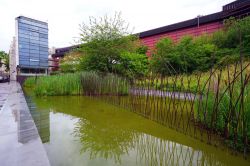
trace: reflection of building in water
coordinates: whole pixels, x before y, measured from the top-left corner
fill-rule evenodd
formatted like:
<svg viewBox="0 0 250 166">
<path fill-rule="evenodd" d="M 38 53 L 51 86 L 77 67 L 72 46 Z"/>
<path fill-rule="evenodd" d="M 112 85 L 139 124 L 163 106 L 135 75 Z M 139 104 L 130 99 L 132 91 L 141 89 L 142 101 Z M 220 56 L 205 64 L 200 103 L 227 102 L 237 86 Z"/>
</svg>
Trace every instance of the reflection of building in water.
<svg viewBox="0 0 250 166">
<path fill-rule="evenodd" d="M 30 98 L 26 98 L 28 106 L 30 110 L 30 112 L 32 116 L 36 126 L 41 139 L 43 143 L 49 142 L 50 140 L 50 121 L 49 110 L 37 110 L 35 105 L 31 100 Z"/>
<path fill-rule="evenodd" d="M 47 110 L 40 110 L 38 111 L 34 110 L 36 111 L 31 111 L 32 116 L 36 125 L 38 132 L 43 143 L 49 142 L 50 140 L 50 126 L 49 111 Z"/>
<path fill-rule="evenodd" d="M 26 104 L 24 97 L 20 97 L 21 101 L 20 102 L 20 108 L 22 108 L 22 110 L 18 111 L 13 110 L 13 113 L 16 118 L 18 122 L 18 142 L 25 144 L 31 140 L 36 139 L 39 137 L 38 133 L 36 129 L 36 127 L 32 119 L 32 117 Z"/>
</svg>

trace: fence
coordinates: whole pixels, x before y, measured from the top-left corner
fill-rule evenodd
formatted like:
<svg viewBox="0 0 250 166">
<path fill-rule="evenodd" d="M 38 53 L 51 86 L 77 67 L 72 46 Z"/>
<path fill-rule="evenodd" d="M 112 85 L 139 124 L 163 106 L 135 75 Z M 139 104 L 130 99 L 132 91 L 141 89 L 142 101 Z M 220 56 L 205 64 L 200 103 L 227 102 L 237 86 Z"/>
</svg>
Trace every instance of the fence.
<svg viewBox="0 0 250 166">
<path fill-rule="evenodd" d="M 103 100 L 110 103 L 130 110 L 149 119 L 188 135 L 196 138 L 213 145 L 225 145 L 237 152 L 243 152 L 246 158 L 249 148 L 250 126 L 250 63 L 245 63 L 241 61 L 232 65 L 228 65 L 222 69 L 217 67 L 212 69 L 206 73 L 199 73 L 191 75 L 176 75 L 164 77 L 157 75 L 152 75 L 142 80 L 135 80 L 128 84 L 128 81 L 119 79 L 119 84 L 115 83 L 118 78 L 114 77 L 106 82 L 105 87 L 105 92 L 111 91 L 113 93 L 102 93 L 101 84 L 99 90 L 93 92 L 89 91 L 87 94 Z M 128 89 L 128 96 L 122 94 L 120 88 L 122 84 L 124 89 Z"/>
</svg>

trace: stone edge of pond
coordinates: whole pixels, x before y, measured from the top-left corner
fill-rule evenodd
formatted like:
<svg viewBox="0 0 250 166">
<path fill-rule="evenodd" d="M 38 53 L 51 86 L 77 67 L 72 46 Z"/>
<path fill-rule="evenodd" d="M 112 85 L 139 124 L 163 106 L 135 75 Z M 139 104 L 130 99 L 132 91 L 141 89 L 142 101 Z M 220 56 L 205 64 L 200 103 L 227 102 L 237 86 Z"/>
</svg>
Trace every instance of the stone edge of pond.
<svg viewBox="0 0 250 166">
<path fill-rule="evenodd" d="M 0 111 L 0 156 L 0 160 L 1 166 L 15 166 L 19 165 L 32 166 L 50 166 L 49 160 L 46 152 L 33 119 L 30 112 L 24 96 L 23 92 L 19 83 L 15 82 L 8 83 L 0 83 L 0 95 L 6 98 Z"/>
</svg>

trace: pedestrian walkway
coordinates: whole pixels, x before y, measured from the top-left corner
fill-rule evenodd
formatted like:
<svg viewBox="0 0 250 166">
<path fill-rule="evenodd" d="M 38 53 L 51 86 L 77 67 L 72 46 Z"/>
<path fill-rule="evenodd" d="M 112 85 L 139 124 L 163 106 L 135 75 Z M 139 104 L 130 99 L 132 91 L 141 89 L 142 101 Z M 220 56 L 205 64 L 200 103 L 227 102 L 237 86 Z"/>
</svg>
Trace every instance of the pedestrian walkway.
<svg viewBox="0 0 250 166">
<path fill-rule="evenodd" d="M 1 110 L 4 104 L 7 99 L 7 97 L 9 93 L 9 89 L 10 85 L 6 83 L 0 83 L 0 110 Z"/>
<path fill-rule="evenodd" d="M 45 150 L 42 143 L 36 127 L 33 120 L 24 97 L 20 84 L 15 82 L 8 83 L 0 83 L 0 165 L 3 166 L 50 166 L 49 161 Z"/>
</svg>

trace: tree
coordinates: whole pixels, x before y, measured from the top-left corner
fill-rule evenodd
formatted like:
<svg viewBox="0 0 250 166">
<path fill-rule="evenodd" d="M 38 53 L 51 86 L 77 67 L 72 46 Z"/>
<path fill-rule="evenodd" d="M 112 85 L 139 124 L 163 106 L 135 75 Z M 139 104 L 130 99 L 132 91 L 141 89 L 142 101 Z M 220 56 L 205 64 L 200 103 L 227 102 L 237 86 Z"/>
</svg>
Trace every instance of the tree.
<svg viewBox="0 0 250 166">
<path fill-rule="evenodd" d="M 117 64 L 121 64 L 121 67 L 124 60 L 124 56 L 125 54 L 142 52 L 146 49 L 140 48 L 141 46 L 138 36 L 132 35 L 132 33 L 129 29 L 129 25 L 121 18 L 121 13 L 115 13 L 115 17 L 110 17 L 106 16 L 99 18 L 90 17 L 89 24 L 83 23 L 80 27 L 81 32 L 80 37 L 82 43 L 79 50 L 85 55 L 81 59 L 80 65 L 82 70 L 102 72 L 103 73 L 113 73 L 117 71 Z M 127 73 L 121 72 L 121 69 L 118 73 L 123 76 L 127 76 Z M 133 69 L 130 71 L 138 71 Z M 130 61 L 135 59 L 131 58 Z M 136 73 L 132 75 L 137 75 Z"/>
<path fill-rule="evenodd" d="M 4 64 L 6 72 L 9 71 L 9 55 L 3 51 L 0 51 L 0 66 L 1 68 Z"/>
<path fill-rule="evenodd" d="M 80 65 L 81 53 L 80 53 L 77 51 L 72 51 L 68 53 L 63 57 L 64 58 L 60 60 L 60 68 L 61 72 L 66 73 L 75 72 L 80 70 Z"/>
</svg>

